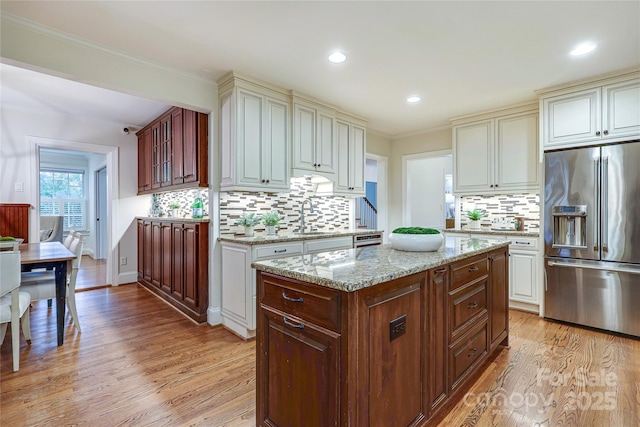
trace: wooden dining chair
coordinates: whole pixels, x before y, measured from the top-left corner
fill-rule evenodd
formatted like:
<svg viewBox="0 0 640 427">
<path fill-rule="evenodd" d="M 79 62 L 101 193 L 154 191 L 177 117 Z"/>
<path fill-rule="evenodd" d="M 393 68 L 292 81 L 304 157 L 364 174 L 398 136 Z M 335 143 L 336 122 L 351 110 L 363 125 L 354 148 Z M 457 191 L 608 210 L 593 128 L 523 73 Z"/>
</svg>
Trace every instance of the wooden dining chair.
<svg viewBox="0 0 640 427">
<path fill-rule="evenodd" d="M 55 285 L 55 273 L 51 271 L 34 271 L 21 274 L 21 283 L 22 289 L 30 294 L 32 301 L 47 300 L 55 299 L 56 294 Z M 66 291 L 67 305 L 72 316 L 76 328 L 81 332 L 80 324 L 77 313 L 75 294 L 75 290 L 76 280 L 82 257 L 83 246 L 82 235 L 76 231 L 68 249 L 75 254 L 75 258 L 71 262 L 71 269 L 68 269 L 67 274 Z"/>
<path fill-rule="evenodd" d="M 20 320 L 22 320 L 22 331 L 29 344 L 31 340 L 30 332 L 29 311 L 28 309 L 31 301 L 29 293 L 20 291 L 20 251 L 0 251 L 0 345 L 4 340 L 8 323 L 11 323 L 13 370 L 15 372 L 19 370 L 19 348 L 20 344 L 19 325 Z"/>
</svg>

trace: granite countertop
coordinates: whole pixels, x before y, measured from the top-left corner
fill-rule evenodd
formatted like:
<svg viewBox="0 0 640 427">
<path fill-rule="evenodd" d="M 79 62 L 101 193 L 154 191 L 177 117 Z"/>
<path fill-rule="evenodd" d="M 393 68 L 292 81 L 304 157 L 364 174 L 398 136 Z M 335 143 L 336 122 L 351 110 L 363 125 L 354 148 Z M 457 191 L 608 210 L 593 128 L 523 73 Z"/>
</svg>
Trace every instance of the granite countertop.
<svg viewBox="0 0 640 427">
<path fill-rule="evenodd" d="M 339 290 L 350 292 L 424 271 L 468 257 L 488 252 L 495 249 L 508 246 L 511 242 L 492 239 L 472 239 L 464 237 L 446 236 L 443 246 L 436 252 L 408 252 L 395 250 L 389 245 L 371 246 L 360 248 L 288 257 L 279 259 L 254 262 L 251 267 L 259 270 Z"/>
<path fill-rule="evenodd" d="M 206 223 L 210 222 L 210 218 L 199 218 L 177 217 L 169 217 L 165 216 L 161 217 L 137 216 L 136 219 L 149 220 L 169 221 L 180 222 L 202 223 Z"/>
<path fill-rule="evenodd" d="M 254 237 L 247 237 L 243 235 L 227 234 L 220 235 L 217 240 L 222 241 L 238 243 L 248 245 L 255 245 L 276 243 L 292 241 L 322 239 L 326 238 L 351 236 L 363 234 L 382 233 L 384 231 L 376 230 L 362 229 L 352 230 L 330 231 L 325 232 L 319 231 L 311 233 L 296 233 L 283 231 L 275 235 L 268 235 L 264 232 L 255 232 Z"/>
<path fill-rule="evenodd" d="M 470 229 L 465 227 L 463 228 L 456 228 L 444 229 L 443 231 L 447 233 L 479 234 L 496 235 L 518 236 L 527 237 L 539 237 L 539 229 L 525 229 L 525 231 L 517 231 L 512 228 L 502 229 L 494 229 L 490 227 L 482 227 L 479 229 Z"/>
</svg>

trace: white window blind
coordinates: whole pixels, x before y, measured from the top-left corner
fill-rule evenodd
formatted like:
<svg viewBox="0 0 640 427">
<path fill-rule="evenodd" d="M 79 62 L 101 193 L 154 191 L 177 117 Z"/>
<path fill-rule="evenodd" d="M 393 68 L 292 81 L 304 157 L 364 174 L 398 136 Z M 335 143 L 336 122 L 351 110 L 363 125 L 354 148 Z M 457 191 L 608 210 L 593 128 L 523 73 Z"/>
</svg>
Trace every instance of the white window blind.
<svg viewBox="0 0 640 427">
<path fill-rule="evenodd" d="M 48 169 L 40 169 L 40 215 L 62 215 L 64 218 L 64 229 L 86 230 L 87 202 L 85 196 L 84 171 Z"/>
</svg>

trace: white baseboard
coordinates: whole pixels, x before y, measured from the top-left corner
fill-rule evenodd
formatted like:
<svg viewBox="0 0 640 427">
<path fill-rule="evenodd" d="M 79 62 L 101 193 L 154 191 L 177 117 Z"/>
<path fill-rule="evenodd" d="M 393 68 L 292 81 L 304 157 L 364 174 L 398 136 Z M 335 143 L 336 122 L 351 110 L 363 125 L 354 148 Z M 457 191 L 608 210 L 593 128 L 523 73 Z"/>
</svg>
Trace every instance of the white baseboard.
<svg viewBox="0 0 640 427">
<path fill-rule="evenodd" d="M 510 300 L 509 303 L 509 308 L 525 311 L 531 312 L 536 314 L 540 314 L 540 309 L 539 305 L 517 301 Z"/>
<path fill-rule="evenodd" d="M 209 307 L 207 310 L 207 323 L 213 326 L 221 324 L 222 322 L 221 310 L 220 307 Z"/>
<path fill-rule="evenodd" d="M 137 280 L 137 272 L 129 272 L 127 273 L 120 273 L 118 276 L 118 280 L 116 285 L 130 283 L 136 282 Z"/>
</svg>

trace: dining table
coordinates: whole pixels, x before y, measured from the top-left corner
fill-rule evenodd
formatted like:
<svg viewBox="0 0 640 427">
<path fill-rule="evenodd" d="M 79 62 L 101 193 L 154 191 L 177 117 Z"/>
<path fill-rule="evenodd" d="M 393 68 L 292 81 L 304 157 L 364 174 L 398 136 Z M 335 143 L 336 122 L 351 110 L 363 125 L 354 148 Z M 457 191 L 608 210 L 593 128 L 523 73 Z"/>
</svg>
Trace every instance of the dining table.
<svg viewBox="0 0 640 427">
<path fill-rule="evenodd" d="M 63 345 L 64 339 L 64 318 L 66 306 L 66 280 L 68 265 L 76 256 L 60 242 L 44 242 L 40 243 L 29 243 L 20 245 L 19 248 L 21 255 L 21 271 L 26 272 L 41 268 L 53 269 L 55 277 L 56 305 L 57 335 L 57 340 L 58 346 Z"/>
</svg>

